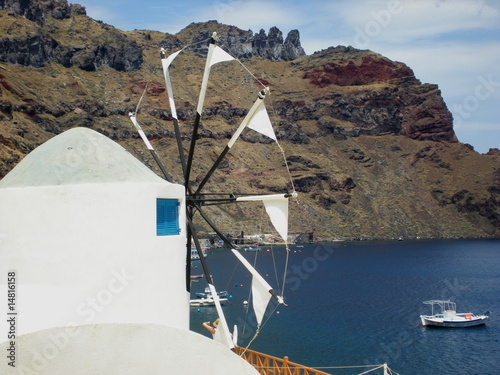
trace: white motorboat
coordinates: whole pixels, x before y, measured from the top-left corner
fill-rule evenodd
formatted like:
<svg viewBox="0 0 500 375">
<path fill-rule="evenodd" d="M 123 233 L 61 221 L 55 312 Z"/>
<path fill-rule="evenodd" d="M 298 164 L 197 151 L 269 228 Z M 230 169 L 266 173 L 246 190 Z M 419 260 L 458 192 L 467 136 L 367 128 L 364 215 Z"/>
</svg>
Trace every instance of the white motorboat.
<svg viewBox="0 0 500 375">
<path fill-rule="evenodd" d="M 199 254 L 196 248 L 191 248 L 191 260 L 199 260 L 200 258 Z M 202 252 L 205 259 L 207 256 L 207 251 L 204 247 L 202 250 Z"/>
<path fill-rule="evenodd" d="M 216 302 L 210 289 L 210 287 L 206 287 L 204 292 L 200 292 L 196 293 L 197 299 L 190 299 L 190 306 L 194 306 L 198 307 L 203 306 L 215 306 Z M 229 295 L 227 291 L 217 291 L 218 300 L 222 304 L 228 301 Z"/>
<path fill-rule="evenodd" d="M 204 292 L 199 292 L 195 293 L 198 298 L 211 298 L 212 296 L 212 294 L 209 287 L 206 287 Z M 227 291 L 223 290 L 225 291 L 218 291 L 217 294 L 219 297 L 220 298 L 228 298 L 229 295 Z"/>
<path fill-rule="evenodd" d="M 245 248 L 244 249 L 245 252 L 260 252 L 261 250 L 262 249 L 258 246 L 256 245 L 253 245 L 249 246 Z"/>
<path fill-rule="evenodd" d="M 448 300 L 430 300 L 423 303 L 430 305 L 432 310 L 431 315 L 420 315 L 422 325 L 425 327 L 431 326 L 436 327 L 470 327 L 484 325 L 489 318 L 490 314 L 489 311 L 484 313 L 484 315 L 476 315 L 472 313 L 456 313 L 456 303 Z M 434 312 L 436 308 L 438 312 Z"/>
<path fill-rule="evenodd" d="M 190 302 L 190 306 L 194 307 L 215 306 L 216 303 L 214 298 L 211 296 L 207 297 L 202 297 L 204 298 L 191 299 Z M 217 300 L 219 300 L 220 304 L 224 304 L 228 299 L 224 297 L 221 297 Z"/>
</svg>

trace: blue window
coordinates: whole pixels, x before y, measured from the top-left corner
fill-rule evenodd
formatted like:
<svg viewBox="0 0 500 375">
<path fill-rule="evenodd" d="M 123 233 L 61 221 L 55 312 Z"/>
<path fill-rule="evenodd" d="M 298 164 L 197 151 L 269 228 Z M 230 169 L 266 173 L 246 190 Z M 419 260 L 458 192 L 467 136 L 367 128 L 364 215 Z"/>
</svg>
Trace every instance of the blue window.
<svg viewBox="0 0 500 375">
<path fill-rule="evenodd" d="M 157 198 L 157 236 L 172 235 L 177 235 L 180 233 L 179 220 L 179 201 L 175 199 L 165 199 Z"/>
</svg>

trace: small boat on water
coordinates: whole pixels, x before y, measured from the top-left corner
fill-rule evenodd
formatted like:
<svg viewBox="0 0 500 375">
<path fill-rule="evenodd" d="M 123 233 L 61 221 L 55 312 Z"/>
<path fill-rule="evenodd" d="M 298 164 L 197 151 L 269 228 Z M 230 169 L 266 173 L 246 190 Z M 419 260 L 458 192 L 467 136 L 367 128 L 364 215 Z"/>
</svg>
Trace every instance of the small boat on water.
<svg viewBox="0 0 500 375">
<path fill-rule="evenodd" d="M 491 312 L 487 311 L 482 315 L 475 315 L 472 313 L 456 313 L 456 303 L 448 300 L 430 300 L 423 303 L 426 304 L 431 305 L 432 310 L 431 315 L 420 315 L 422 325 L 425 327 L 431 326 L 436 327 L 470 327 L 484 325 L 489 318 Z M 435 309 L 439 311 L 435 313 Z"/>
<path fill-rule="evenodd" d="M 215 306 L 216 303 L 213 297 L 209 295 L 209 297 L 193 299 L 190 300 L 190 306 L 198 307 L 211 306 Z M 225 303 L 229 299 L 225 298 L 219 298 L 219 302 L 221 305 Z"/>
<path fill-rule="evenodd" d="M 195 293 L 198 298 L 211 298 L 212 296 L 211 292 L 209 287 L 206 287 L 204 292 L 201 292 Z M 220 298 L 228 298 L 229 295 L 227 291 L 218 291 L 217 294 L 219 297 Z"/>
<path fill-rule="evenodd" d="M 191 251 L 191 260 L 199 260 L 200 258 L 199 254 L 196 248 L 192 248 Z M 208 257 L 207 256 L 207 250 L 203 248 L 202 251 L 204 258 Z"/>
<path fill-rule="evenodd" d="M 245 252 L 260 252 L 261 250 L 261 248 L 260 247 L 256 245 L 251 245 L 253 246 L 249 246 L 245 248 L 244 249 Z"/>
<path fill-rule="evenodd" d="M 209 287 L 206 287 L 204 292 L 200 292 L 196 293 L 197 299 L 190 299 L 190 306 L 198 306 L 196 307 L 205 306 L 215 306 L 215 300 L 211 291 Z M 229 295 L 227 291 L 218 291 L 217 294 L 219 302 L 223 304 L 228 301 Z"/>
</svg>

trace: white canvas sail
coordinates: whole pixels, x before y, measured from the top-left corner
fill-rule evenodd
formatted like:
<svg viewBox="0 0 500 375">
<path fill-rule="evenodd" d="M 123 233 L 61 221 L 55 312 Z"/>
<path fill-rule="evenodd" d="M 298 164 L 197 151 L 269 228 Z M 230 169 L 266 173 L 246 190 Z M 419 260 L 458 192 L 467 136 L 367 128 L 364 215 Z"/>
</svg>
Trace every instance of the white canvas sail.
<svg viewBox="0 0 500 375">
<path fill-rule="evenodd" d="M 216 33 L 213 33 L 213 40 L 209 46 L 205 68 L 203 76 L 197 108 L 197 112 L 200 116 L 202 114 L 203 106 L 204 101 L 207 88 L 210 71 L 211 67 L 215 64 L 221 62 L 235 59 L 219 47 L 215 45 L 215 42 L 218 38 Z"/>
<path fill-rule="evenodd" d="M 258 97 L 252 106 L 236 131 L 228 143 L 228 147 L 231 148 L 237 140 L 242 132 L 247 127 L 249 123 L 253 121 L 254 116 L 259 110 L 267 94 L 269 94 L 269 88 L 267 87 L 260 91 Z M 272 126 L 271 129 L 272 132 Z"/>
<path fill-rule="evenodd" d="M 205 70 L 198 106 L 198 113 L 201 114 L 206 89 L 207 85 L 210 68 L 214 65 L 221 62 L 234 60 L 234 58 L 222 49 L 214 44 L 210 44 Z M 173 91 L 168 69 L 173 61 L 183 49 L 177 51 L 162 59 L 162 65 L 164 73 L 169 101 L 173 117 L 177 119 L 176 109 L 173 97 Z M 162 56 L 164 56 L 164 51 L 162 48 Z"/>
<path fill-rule="evenodd" d="M 134 126 L 138 132 L 141 138 L 146 145 L 149 151 L 150 149 L 150 151 L 154 150 L 151 144 L 145 134 L 142 128 L 139 124 L 137 120 L 135 115 L 133 113 L 129 113 L 129 117 L 131 120 Z"/>
<path fill-rule="evenodd" d="M 288 234 L 288 198 L 283 194 L 274 194 L 272 195 L 252 196 L 242 197 L 238 197 L 236 201 L 255 201 L 259 200 L 263 202 L 267 213 L 273 225 L 276 230 L 280 235 L 285 243 L 287 242 Z"/>
<path fill-rule="evenodd" d="M 265 312 L 270 300 L 273 295 L 272 288 L 265 280 L 245 258 L 236 250 L 232 249 L 233 253 L 247 269 L 252 275 L 252 291 L 253 307 L 257 322 L 259 327 L 263 319 Z M 284 303 L 282 297 L 277 296 L 278 303 Z"/>
<path fill-rule="evenodd" d="M 210 66 L 212 66 L 218 63 L 228 61 L 234 60 L 234 58 L 218 46 L 215 46 L 215 47 L 212 54 L 210 62 Z"/>
<path fill-rule="evenodd" d="M 259 327 L 261 323 L 270 300 L 272 296 L 266 286 L 266 285 L 262 284 L 258 278 L 252 276 L 252 302 L 254 311 L 258 325 Z"/>
<path fill-rule="evenodd" d="M 170 66 L 173 61 L 178 55 L 182 50 L 173 53 L 167 57 L 162 59 L 162 66 L 163 68 L 167 91 L 169 102 L 171 109 L 173 118 L 177 119 L 177 114 L 173 94 L 172 84 L 170 79 L 169 70 L 168 70 Z M 162 48 L 162 57 L 164 53 L 164 51 Z"/>
<path fill-rule="evenodd" d="M 218 325 L 214 336 L 214 340 L 217 341 L 230 349 L 234 348 L 234 345 L 229 328 L 226 321 L 219 299 L 218 295 L 215 288 L 213 284 L 208 284 L 212 297 L 214 300 L 216 309 L 220 320 Z"/>
<path fill-rule="evenodd" d="M 273 225 L 285 243 L 287 243 L 288 233 L 288 198 L 273 198 L 275 199 L 263 200 L 263 202 L 267 213 Z"/>
<path fill-rule="evenodd" d="M 276 141 L 277 141 L 270 119 L 263 101 L 261 101 L 255 113 L 252 117 L 248 124 L 249 128 L 262 134 Z"/>
<path fill-rule="evenodd" d="M 162 65 L 164 69 L 168 69 L 171 64 L 176 57 L 177 57 L 180 52 L 182 52 L 182 48 L 181 50 L 175 52 L 169 55 L 164 61 L 162 59 Z"/>
</svg>

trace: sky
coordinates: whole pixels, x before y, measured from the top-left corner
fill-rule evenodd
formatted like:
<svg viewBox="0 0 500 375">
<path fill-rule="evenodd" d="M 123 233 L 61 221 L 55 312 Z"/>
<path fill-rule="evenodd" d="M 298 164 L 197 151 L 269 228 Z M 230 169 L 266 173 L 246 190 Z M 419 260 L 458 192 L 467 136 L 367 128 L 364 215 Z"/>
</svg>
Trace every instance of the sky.
<svg viewBox="0 0 500 375">
<path fill-rule="evenodd" d="M 392 60 L 403 62 L 413 70 L 417 79 L 424 83 L 438 84 L 447 107 L 454 116 L 454 129 L 460 142 L 472 145 L 477 152 L 485 153 L 491 148 L 500 148 L 500 1 L 495 0 L 264 0 L 75 0 L 69 2 L 86 6 L 88 16 L 127 31 L 137 29 L 153 30 L 175 34 L 193 22 L 213 20 L 257 33 L 263 28 L 267 34 L 271 27 L 276 26 L 283 32 L 284 38 L 293 29 L 299 30 L 301 43 L 307 54 L 340 45 L 372 50 Z"/>
</svg>

